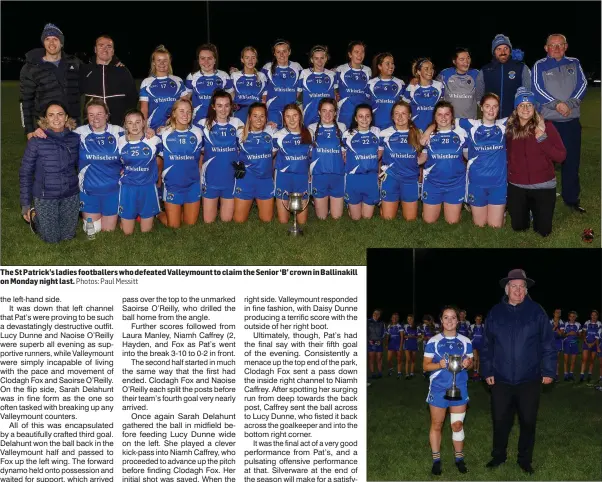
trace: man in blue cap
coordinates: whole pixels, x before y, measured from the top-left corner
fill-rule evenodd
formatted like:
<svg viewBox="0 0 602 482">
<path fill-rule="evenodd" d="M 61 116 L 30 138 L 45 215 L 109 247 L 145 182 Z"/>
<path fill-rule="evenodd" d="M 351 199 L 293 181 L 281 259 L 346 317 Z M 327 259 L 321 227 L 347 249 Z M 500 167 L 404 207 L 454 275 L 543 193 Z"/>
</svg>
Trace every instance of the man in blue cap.
<svg viewBox="0 0 602 482">
<path fill-rule="evenodd" d="M 517 89 L 522 86 L 527 89 L 531 89 L 531 74 L 529 68 L 521 61 L 512 58 L 512 45 L 509 38 L 503 34 L 499 34 L 493 39 L 491 50 L 494 57 L 491 62 L 483 67 L 477 76 L 476 85 L 476 100 L 478 103 L 485 93 L 491 92 L 497 94 L 500 98 L 500 118 L 508 117 L 514 109 L 513 104 Z"/>
</svg>

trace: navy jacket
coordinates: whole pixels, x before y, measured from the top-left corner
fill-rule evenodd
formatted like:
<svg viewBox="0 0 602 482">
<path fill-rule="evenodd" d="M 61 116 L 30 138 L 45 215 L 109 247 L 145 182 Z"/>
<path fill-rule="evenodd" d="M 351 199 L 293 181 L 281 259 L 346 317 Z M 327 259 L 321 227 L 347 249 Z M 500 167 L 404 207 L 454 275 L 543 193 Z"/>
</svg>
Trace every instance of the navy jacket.
<svg viewBox="0 0 602 482">
<path fill-rule="evenodd" d="M 80 137 L 75 132 L 69 131 L 62 135 L 46 129 L 47 139 L 33 137 L 28 141 L 19 172 L 20 182 L 20 200 L 21 206 L 30 206 L 33 197 L 44 199 L 63 199 L 79 193 L 77 162 L 78 164 Z"/>
<path fill-rule="evenodd" d="M 522 86 L 529 89 L 531 84 L 530 79 L 530 72 L 524 63 L 509 59 L 504 65 L 495 59 L 492 62 L 484 66 L 481 71 L 482 76 L 484 93 L 493 92 L 500 96 L 500 118 L 508 117 L 514 111 L 514 102 L 517 89 Z"/>
<path fill-rule="evenodd" d="M 554 345 L 554 336 L 550 326 L 548 316 L 541 306 L 528 296 L 519 305 L 513 306 L 508 303 L 508 297 L 504 296 L 501 302 L 493 307 L 489 313 L 485 322 L 483 346 L 480 354 L 481 362 L 481 375 L 486 378 L 491 376 L 495 376 L 495 383 L 503 383 L 514 385 L 540 379 L 544 376 L 552 378 L 556 376 L 556 367 L 557 355 Z"/>
</svg>

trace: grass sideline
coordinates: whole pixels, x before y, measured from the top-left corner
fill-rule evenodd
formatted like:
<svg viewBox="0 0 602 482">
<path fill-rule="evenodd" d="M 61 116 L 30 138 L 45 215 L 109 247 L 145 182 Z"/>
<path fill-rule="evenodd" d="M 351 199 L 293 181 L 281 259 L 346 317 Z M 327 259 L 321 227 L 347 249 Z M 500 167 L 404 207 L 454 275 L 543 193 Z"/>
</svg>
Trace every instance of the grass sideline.
<svg viewBox="0 0 602 482">
<path fill-rule="evenodd" d="M 442 219 L 435 225 L 427 225 L 420 220 L 411 224 L 402 220 L 384 221 L 377 217 L 370 220 L 352 222 L 346 214 L 342 220 L 318 221 L 310 205 L 310 217 L 304 237 L 291 239 L 287 234 L 287 227 L 275 222 L 262 224 L 254 207 L 248 223 L 241 225 L 217 222 L 211 225 L 199 224 L 174 231 L 157 223 L 153 233 L 146 235 L 136 234 L 126 239 L 120 231 L 98 235 L 94 241 L 88 241 L 80 228 L 75 240 L 49 246 L 35 237 L 20 217 L 18 170 L 26 142 L 19 120 L 18 82 L 2 82 L 1 246 L 0 263 L 5 265 L 365 265 L 367 247 L 419 247 L 423 248 L 482 247 L 600 247 L 600 89 L 590 89 L 582 106 L 583 141 L 581 171 L 582 189 L 582 204 L 589 213 L 578 216 L 558 201 L 554 219 L 554 232 L 545 240 L 533 232 L 514 233 L 508 224 L 500 230 L 473 227 L 470 214 L 463 210 L 461 223 L 450 227 Z M 587 244 L 580 239 L 583 229 L 592 227 L 596 237 L 593 243 Z"/>
<path fill-rule="evenodd" d="M 470 472 L 461 475 L 455 466 L 449 415 L 444 423 L 441 448 L 443 474 L 438 477 L 430 474 L 432 460 L 428 437 L 430 417 L 425 400 L 428 392 L 428 381 L 424 381 L 421 372 L 422 351 L 417 354 L 416 376 L 409 380 L 386 376 L 386 349 L 383 354 L 383 379 L 371 380 L 367 398 L 367 480 L 383 481 L 388 480 L 546 480 L 600 480 L 602 474 L 600 465 L 602 417 L 602 393 L 577 382 L 561 382 L 542 388 L 533 460 L 534 474 L 529 476 L 520 469 L 516 462 L 518 439 L 518 419 L 516 419 L 510 436 L 506 463 L 495 469 L 488 469 L 484 466 L 491 458 L 492 430 L 489 393 L 484 383 L 468 382 L 470 402 L 465 421 L 465 460 Z M 578 356 L 575 367 L 577 381 L 582 357 Z M 592 381 L 598 381 L 598 362 L 596 362 Z"/>
</svg>

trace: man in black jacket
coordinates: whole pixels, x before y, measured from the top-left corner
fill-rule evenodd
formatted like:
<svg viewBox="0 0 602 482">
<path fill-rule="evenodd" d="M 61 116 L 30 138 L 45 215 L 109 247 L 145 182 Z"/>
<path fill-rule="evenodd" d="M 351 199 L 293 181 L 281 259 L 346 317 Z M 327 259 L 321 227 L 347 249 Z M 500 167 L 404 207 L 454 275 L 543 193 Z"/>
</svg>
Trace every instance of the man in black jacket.
<svg viewBox="0 0 602 482">
<path fill-rule="evenodd" d="M 26 54 L 26 63 L 20 71 L 20 104 L 22 124 L 28 139 L 32 136 L 37 126 L 37 121 L 50 101 L 56 100 L 60 101 L 67 106 L 69 116 L 79 124 L 81 111 L 79 81 L 79 74 L 80 62 L 76 57 L 63 52 L 64 38 L 62 31 L 53 24 L 47 24 L 44 28 L 41 38 L 44 48 L 33 49 Z"/>
<path fill-rule="evenodd" d="M 114 54 L 114 41 L 107 35 L 102 35 L 96 39 L 95 50 L 95 58 L 88 64 L 82 64 L 80 71 L 81 85 L 81 90 L 85 97 L 86 102 L 93 98 L 101 98 L 107 105 L 110 113 L 109 122 L 118 125 L 123 125 L 126 110 L 137 108 L 138 94 L 134 80 L 130 72 L 119 60 Z"/>
</svg>

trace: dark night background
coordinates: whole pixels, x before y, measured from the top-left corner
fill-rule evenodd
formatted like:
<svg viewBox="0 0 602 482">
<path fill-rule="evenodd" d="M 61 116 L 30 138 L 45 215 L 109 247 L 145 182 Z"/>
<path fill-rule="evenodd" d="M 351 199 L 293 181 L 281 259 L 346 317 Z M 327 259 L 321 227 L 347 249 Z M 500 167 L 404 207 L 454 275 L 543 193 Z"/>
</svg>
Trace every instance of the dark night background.
<svg viewBox="0 0 602 482">
<path fill-rule="evenodd" d="M 499 285 L 499 280 L 506 277 L 510 270 L 516 268 L 524 269 L 528 277 L 534 280 L 535 284 L 529 291 L 529 295 L 544 308 L 550 316 L 555 308 L 562 308 L 562 319 L 566 321 L 568 311 L 575 310 L 579 313 L 578 321 L 582 324 L 588 320 L 592 309 L 602 309 L 602 250 L 578 249 L 416 249 L 415 253 L 416 303 L 416 317 L 421 320 L 423 314 L 429 313 L 438 319 L 441 308 L 447 304 L 453 304 L 467 311 L 467 318 L 473 323 L 475 314 L 480 313 L 486 316 L 490 308 L 501 300 L 505 292 Z M 376 307 L 383 309 L 383 320 L 388 323 L 392 312 L 400 312 L 400 322 L 405 322 L 405 316 L 412 311 L 413 298 L 412 281 L 412 249 L 369 249 L 367 258 L 368 278 L 368 317 Z"/>
<path fill-rule="evenodd" d="M 245 45 L 254 45 L 259 51 L 259 66 L 271 60 L 270 49 L 275 39 L 283 37 L 292 43 L 292 59 L 307 68 L 307 53 L 314 44 L 327 44 L 331 53 L 328 69 L 347 61 L 346 46 L 350 40 L 360 39 L 367 43 L 366 64 L 370 65 L 374 55 L 385 50 L 393 53 L 396 63 L 395 76 L 408 79 L 411 61 L 421 56 L 431 56 L 438 71 L 451 65 L 451 56 L 456 46 L 467 46 L 472 52 L 472 67 L 479 68 L 491 60 L 491 41 L 498 32 L 508 35 L 514 47 L 523 49 L 528 67 L 545 55 L 543 47 L 548 34 L 559 32 L 567 36 L 569 44 L 567 55 L 579 57 L 586 75 L 593 73 L 600 79 L 600 2 L 315 2 L 210 2 L 209 3 L 210 40 L 218 46 L 220 57 L 218 67 L 227 71 L 230 65 L 239 66 L 240 52 Z M 44 24 L 54 22 L 65 34 L 65 51 L 86 60 L 93 52 L 95 38 L 102 33 L 110 34 L 115 42 L 116 55 L 129 67 L 136 79 L 148 76 L 150 54 L 157 45 L 164 44 L 172 52 L 175 75 L 185 78 L 192 68 L 196 47 L 207 40 L 206 2 L 107 1 L 103 2 L 3 2 L 1 7 L 2 45 L 2 80 L 17 79 L 26 52 L 41 45 L 40 37 Z"/>
</svg>

